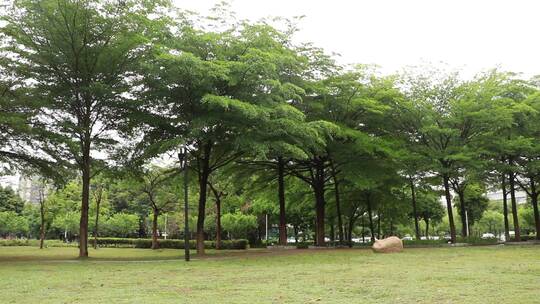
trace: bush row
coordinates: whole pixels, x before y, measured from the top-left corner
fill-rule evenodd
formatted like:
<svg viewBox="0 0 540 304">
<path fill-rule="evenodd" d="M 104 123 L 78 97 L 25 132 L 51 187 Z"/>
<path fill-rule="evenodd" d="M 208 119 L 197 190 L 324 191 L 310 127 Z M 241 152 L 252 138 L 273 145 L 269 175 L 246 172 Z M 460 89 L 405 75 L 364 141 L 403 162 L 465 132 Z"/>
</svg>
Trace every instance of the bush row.
<svg viewBox="0 0 540 304">
<path fill-rule="evenodd" d="M 532 234 L 530 235 L 522 235 L 521 237 L 521 241 L 529 241 L 536 240 L 536 235 Z M 515 237 L 512 237 L 511 236 L 510 241 L 515 242 Z"/>
<path fill-rule="evenodd" d="M 117 247 L 140 248 L 151 248 L 152 243 L 151 239 L 116 238 L 115 238 L 98 238 L 98 247 Z M 248 241 L 244 239 L 240 239 L 236 240 L 225 240 L 221 241 L 220 249 L 247 249 L 249 245 Z M 170 239 L 166 240 L 159 240 L 159 248 L 165 248 L 180 249 L 184 248 L 184 240 L 174 239 Z M 204 241 L 205 249 L 216 249 L 216 241 Z M 190 240 L 189 245 L 191 249 L 196 249 L 196 240 Z M 90 239 L 90 243 L 94 242 Z"/>
<path fill-rule="evenodd" d="M 148 239 L 118 238 L 98 238 L 98 246 L 101 247 L 126 248 L 151 248 L 152 240 Z M 39 240 L 17 239 L 0 239 L 0 246 L 39 246 Z M 225 240 L 221 241 L 221 249 L 236 250 L 247 249 L 249 245 L 248 241 L 244 239 L 239 239 L 237 240 Z M 180 249 L 184 248 L 184 240 L 170 239 L 168 240 L 159 240 L 159 248 L 167 248 Z M 45 247 L 78 247 L 78 242 L 67 243 L 57 240 L 45 240 Z M 215 249 L 216 245 L 214 241 L 205 241 L 205 249 Z M 190 249 L 196 249 L 196 240 L 190 240 Z M 92 245 L 94 240 L 89 238 L 89 244 Z"/>
</svg>

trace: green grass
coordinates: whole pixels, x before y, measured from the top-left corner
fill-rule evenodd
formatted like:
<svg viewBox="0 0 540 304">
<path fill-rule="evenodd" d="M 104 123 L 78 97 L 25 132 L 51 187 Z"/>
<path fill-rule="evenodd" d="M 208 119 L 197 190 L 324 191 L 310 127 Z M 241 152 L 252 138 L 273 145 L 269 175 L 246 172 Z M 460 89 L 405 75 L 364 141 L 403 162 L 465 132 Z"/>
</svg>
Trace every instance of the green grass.
<svg viewBox="0 0 540 304">
<path fill-rule="evenodd" d="M 184 263 L 179 250 L 115 249 L 102 249 L 90 252 L 91 258 L 84 260 L 74 259 L 77 248 L 51 248 L 40 250 L 34 247 L 0 247 L 0 303 L 244 303 L 494 303 L 540 303 L 540 246 L 489 246 L 479 247 L 409 249 L 399 254 L 375 254 L 368 250 L 297 250 L 277 252 L 262 250 L 211 253 L 208 257 Z"/>
</svg>

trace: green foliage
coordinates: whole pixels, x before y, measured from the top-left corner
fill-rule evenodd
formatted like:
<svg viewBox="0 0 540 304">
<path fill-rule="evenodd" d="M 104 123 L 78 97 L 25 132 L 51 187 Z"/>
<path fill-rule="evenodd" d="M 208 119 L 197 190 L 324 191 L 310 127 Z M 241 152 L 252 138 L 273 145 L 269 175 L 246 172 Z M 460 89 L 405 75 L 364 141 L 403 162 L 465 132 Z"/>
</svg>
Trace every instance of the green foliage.
<svg viewBox="0 0 540 304">
<path fill-rule="evenodd" d="M 4 187 L 0 186 L 0 212 L 7 211 L 12 211 L 18 214 L 22 213 L 24 205 L 24 201 L 9 187 Z"/>
<path fill-rule="evenodd" d="M 497 211 L 491 210 L 486 210 L 479 221 L 479 225 L 482 232 L 488 232 L 495 233 L 496 231 L 500 231 L 504 229 L 504 218 L 503 214 Z"/>
<path fill-rule="evenodd" d="M 461 237 L 457 239 L 458 243 L 467 243 L 473 245 L 491 245 L 499 243 L 497 238 L 485 238 L 469 236 L 464 238 Z"/>
<path fill-rule="evenodd" d="M 52 227 L 62 232 L 68 233 L 73 235 L 77 235 L 79 231 L 79 222 L 80 216 L 79 212 L 73 211 L 63 212 L 58 214 L 54 217 Z"/>
<path fill-rule="evenodd" d="M 98 238 L 98 245 L 101 247 L 115 247 L 138 248 L 151 248 L 152 244 L 152 239 L 141 239 L 119 238 Z M 249 245 L 248 241 L 244 239 L 240 239 L 236 240 L 223 240 L 221 244 L 221 249 L 247 249 Z M 166 240 L 159 240 L 159 246 L 163 249 L 167 248 L 178 249 L 184 249 L 184 240 L 168 239 Z M 215 242 L 211 241 L 205 241 L 205 248 L 210 249 L 215 249 Z M 194 240 L 190 240 L 189 245 L 191 249 L 196 249 L 196 243 Z"/>
<path fill-rule="evenodd" d="M 111 216 L 104 221 L 102 231 L 103 231 L 102 235 L 106 235 L 122 237 L 127 237 L 136 235 L 139 227 L 139 219 L 137 215 L 124 213 L 116 213 Z"/>
<path fill-rule="evenodd" d="M 223 229 L 229 232 L 233 237 L 238 238 L 238 237 L 242 238 L 247 236 L 248 232 L 254 229 L 258 226 L 256 217 L 252 215 L 246 215 L 238 212 L 236 213 L 227 213 L 222 216 L 222 223 Z"/>
<path fill-rule="evenodd" d="M 29 232 L 29 224 L 27 218 L 20 215 L 13 211 L 0 211 L 0 236 L 6 237 L 9 236 L 22 236 Z"/>
</svg>

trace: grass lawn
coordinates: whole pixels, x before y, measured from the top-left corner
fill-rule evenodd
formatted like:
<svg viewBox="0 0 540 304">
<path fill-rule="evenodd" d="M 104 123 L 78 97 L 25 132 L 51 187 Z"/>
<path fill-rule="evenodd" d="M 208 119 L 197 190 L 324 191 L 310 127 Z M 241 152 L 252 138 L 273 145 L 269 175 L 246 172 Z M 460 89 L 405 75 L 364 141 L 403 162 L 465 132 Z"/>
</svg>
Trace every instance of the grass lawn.
<svg viewBox="0 0 540 304">
<path fill-rule="evenodd" d="M 375 254 L 368 250 L 355 249 L 325 250 L 297 250 L 277 252 L 262 250 L 211 253 L 208 257 L 187 263 L 180 259 L 182 250 L 114 249 L 101 249 L 89 252 L 92 257 L 86 260 L 74 259 L 77 248 L 51 248 L 40 250 L 34 247 L 0 247 L 0 303 L 252 303 L 518 303 L 540 303 L 540 246 L 518 247 L 491 246 L 480 247 L 408 249 L 400 254 Z"/>
</svg>

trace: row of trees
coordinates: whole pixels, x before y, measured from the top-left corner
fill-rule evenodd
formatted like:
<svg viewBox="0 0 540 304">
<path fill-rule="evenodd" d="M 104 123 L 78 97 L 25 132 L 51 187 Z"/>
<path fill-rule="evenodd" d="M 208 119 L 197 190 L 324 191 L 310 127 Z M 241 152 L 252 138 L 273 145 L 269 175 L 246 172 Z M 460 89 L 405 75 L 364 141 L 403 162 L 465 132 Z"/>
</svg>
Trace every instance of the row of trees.
<svg viewBox="0 0 540 304">
<path fill-rule="evenodd" d="M 102 188 L 92 187 L 89 228 L 93 236 L 106 237 L 129 237 L 146 238 L 160 234 L 159 238 L 164 238 L 166 233 L 169 238 L 182 238 L 184 220 L 178 202 L 161 212 L 155 226 L 152 205 L 140 184 L 133 180 L 120 179 L 101 184 Z M 31 203 L 22 201 L 14 191 L 9 188 L 0 188 L 0 237 L 17 237 L 59 239 L 66 241 L 76 240 L 79 233 L 80 196 L 81 190 L 80 182 L 74 181 L 50 194 L 44 202 Z M 275 226 L 279 221 L 279 209 L 270 196 L 266 201 L 265 195 L 257 196 L 244 191 L 245 195 L 238 193 L 222 195 L 220 205 L 221 213 L 214 198 L 214 207 L 209 209 L 205 221 L 206 238 L 215 240 L 218 245 L 222 238 L 247 238 L 253 246 L 263 245 L 267 226 L 269 230 L 270 242 L 274 242 L 277 236 Z M 471 235 L 480 236 L 487 231 L 497 235 L 504 230 L 502 205 L 500 201 L 489 202 L 482 198 L 468 201 L 472 211 L 468 218 Z M 444 236 L 449 228 L 444 210 L 438 201 L 436 193 L 430 193 L 431 199 L 426 199 L 420 194 L 418 209 L 421 220 L 419 224 L 422 237 Z M 308 199 L 295 199 L 294 206 L 289 204 L 286 211 L 290 224 L 287 231 L 289 238 L 294 238 L 296 242 L 309 242 L 312 238 L 312 216 L 310 212 L 313 203 Z M 389 227 L 393 216 L 377 217 L 374 226 L 374 234 L 379 236 L 391 234 L 403 236 L 415 234 L 411 208 L 397 209 L 398 214 L 406 211 L 409 215 L 398 223 L 394 222 L 395 227 Z M 371 234 L 366 216 L 361 216 L 351 230 L 351 236 L 347 235 L 348 240 L 354 237 L 368 242 Z M 518 209 L 518 216 L 524 230 L 533 231 L 535 226 L 533 211 L 531 205 L 525 204 Z M 327 235 L 332 242 L 337 240 L 337 230 L 330 215 Z M 191 216 L 189 221 L 190 230 L 195 231 L 197 216 Z M 160 191 L 177 192 L 176 188 L 172 182 Z M 195 210 L 197 206 L 196 195 L 190 197 L 190 209 Z M 159 248 L 159 241 L 154 239 L 154 248 Z M 247 197 L 256 197 L 252 201 Z M 157 196 L 163 195 L 156 191 Z M 42 221 L 44 225 L 42 234 Z"/>
<path fill-rule="evenodd" d="M 287 243 L 287 224 L 300 231 L 315 230 L 315 245 L 324 246 L 329 227 L 341 243 L 351 239 L 358 221 L 365 221 L 373 239 L 383 220 L 390 234 L 411 215 L 415 223 L 415 236 L 420 237 L 419 219 L 435 217 L 439 190 L 445 198 L 449 237 L 456 242 L 455 204 L 461 223 L 461 236 L 467 236 L 467 218 L 474 223 L 474 206 L 480 204 L 482 194 L 490 188 L 503 189 L 505 231 L 509 235 L 511 214 L 516 240 L 521 240 L 516 195 L 518 188 L 527 192 L 534 214 L 537 232 L 540 228 L 538 209 L 538 130 L 539 84 L 535 79 L 524 81 L 509 73 L 490 71 L 466 82 L 459 75 L 430 69 L 411 69 L 398 76 L 380 76 L 370 67 L 343 68 L 322 50 L 311 45 L 294 42 L 295 23 L 287 20 L 271 26 L 271 21 L 252 22 L 236 20 L 223 6 L 216 7 L 215 16 L 205 18 L 174 9 L 167 1 L 14 1 L 2 16 L 0 71 L 1 75 L 0 116 L 1 129 L 0 160 L 8 170 L 30 164 L 58 182 L 76 168 L 82 185 L 79 230 L 80 257 L 87 256 L 91 186 L 97 175 L 111 170 L 143 180 L 144 191 L 156 217 L 177 200 L 180 191 L 157 197 L 150 193 L 179 171 L 173 161 L 181 148 L 188 148 L 189 176 L 196 176 L 197 211 L 196 236 L 198 253 L 204 253 L 205 226 L 209 193 L 219 205 L 222 198 L 237 196 L 248 202 L 263 201 L 279 210 L 280 245 Z M 149 164 L 158 160 L 170 164 L 164 172 L 148 172 Z M 312 206 L 300 203 L 308 199 Z"/>
</svg>

